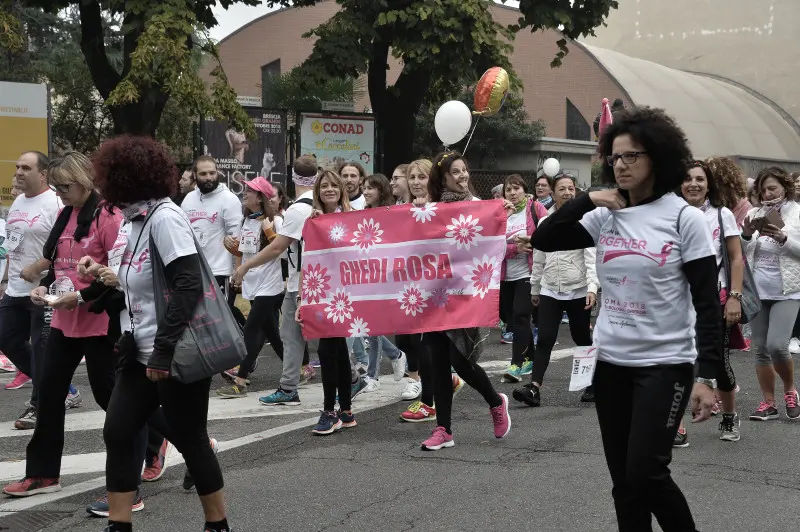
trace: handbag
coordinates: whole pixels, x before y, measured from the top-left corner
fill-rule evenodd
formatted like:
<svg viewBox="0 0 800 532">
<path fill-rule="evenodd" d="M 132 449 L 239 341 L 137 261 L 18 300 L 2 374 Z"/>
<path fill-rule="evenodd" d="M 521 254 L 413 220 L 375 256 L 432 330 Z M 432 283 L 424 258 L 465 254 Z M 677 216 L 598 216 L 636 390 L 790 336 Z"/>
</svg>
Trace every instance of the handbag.
<svg viewBox="0 0 800 532">
<path fill-rule="evenodd" d="M 170 370 L 170 377 L 182 383 L 192 383 L 212 376 L 240 364 L 246 356 L 246 349 L 242 333 L 216 281 L 212 271 L 205 258 L 192 231 L 197 254 L 200 260 L 203 294 L 196 306 L 193 316 L 176 344 Z M 153 275 L 153 283 L 156 311 L 159 322 L 163 319 L 167 311 L 169 292 L 164 265 L 151 234 L 149 235 Z"/>
<path fill-rule="evenodd" d="M 742 254 L 744 264 L 741 305 L 742 311 L 742 316 L 739 322 L 744 324 L 750 323 L 761 310 L 761 301 L 759 297 L 753 275 L 747 263 L 743 249 Z M 725 270 L 726 276 L 726 285 L 730 290 L 731 284 L 731 277 L 730 262 L 724 232 L 721 213 L 721 208 L 718 208 L 719 237 L 720 241 L 722 260 L 722 266 Z"/>
</svg>

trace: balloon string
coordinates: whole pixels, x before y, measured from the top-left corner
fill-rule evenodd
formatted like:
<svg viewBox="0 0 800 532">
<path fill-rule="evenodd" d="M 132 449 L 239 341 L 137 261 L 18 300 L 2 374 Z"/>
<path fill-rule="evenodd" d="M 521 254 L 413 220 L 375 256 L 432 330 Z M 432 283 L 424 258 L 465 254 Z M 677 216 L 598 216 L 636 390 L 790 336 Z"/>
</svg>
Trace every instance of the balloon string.
<svg viewBox="0 0 800 532">
<path fill-rule="evenodd" d="M 477 127 L 477 125 L 481 117 L 479 114 L 476 120 L 464 149 L 462 153 L 462 155 L 466 155 L 467 150 L 469 146 L 474 133 Z"/>
</svg>

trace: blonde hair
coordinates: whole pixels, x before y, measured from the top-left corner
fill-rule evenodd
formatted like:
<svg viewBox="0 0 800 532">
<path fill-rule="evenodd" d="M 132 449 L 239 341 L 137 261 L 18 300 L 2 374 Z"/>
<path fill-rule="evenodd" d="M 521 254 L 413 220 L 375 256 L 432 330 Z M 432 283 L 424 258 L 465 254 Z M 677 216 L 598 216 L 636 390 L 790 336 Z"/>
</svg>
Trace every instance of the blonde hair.
<svg viewBox="0 0 800 532">
<path fill-rule="evenodd" d="M 414 169 L 417 169 L 428 177 L 429 177 L 433 166 L 431 161 L 427 159 L 418 159 L 408 164 L 407 169 L 406 175 L 407 177 L 411 174 Z"/>
<path fill-rule="evenodd" d="M 68 152 L 62 157 L 51 161 L 48 167 L 47 175 L 48 183 L 56 185 L 68 185 L 76 183 L 87 190 L 94 190 L 94 169 L 90 159 L 86 156 L 79 152 Z"/>
<path fill-rule="evenodd" d="M 339 206 L 342 212 L 350 211 L 351 207 L 344 183 L 338 173 L 330 170 L 327 170 L 320 173 L 315 183 L 313 190 L 313 194 L 314 208 L 324 212 L 323 204 L 321 198 L 321 187 L 322 181 L 326 178 L 333 182 L 340 191 Z"/>
</svg>

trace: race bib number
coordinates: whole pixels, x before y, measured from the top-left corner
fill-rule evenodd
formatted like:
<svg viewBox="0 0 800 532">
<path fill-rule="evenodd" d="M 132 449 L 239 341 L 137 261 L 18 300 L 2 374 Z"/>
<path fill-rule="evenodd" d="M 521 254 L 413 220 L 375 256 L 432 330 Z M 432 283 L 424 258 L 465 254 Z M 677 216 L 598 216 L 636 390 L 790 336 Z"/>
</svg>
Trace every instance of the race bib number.
<svg viewBox="0 0 800 532">
<path fill-rule="evenodd" d="M 573 350 L 574 354 L 570 382 L 569 387 L 569 391 L 580 391 L 592 385 L 593 377 L 597 360 L 597 347 L 593 346 L 575 347 Z"/>
<path fill-rule="evenodd" d="M 205 247 L 207 244 L 207 237 L 205 232 L 199 228 L 194 227 L 196 228 L 193 228 L 195 235 L 196 238 L 198 242 L 201 247 Z"/>
<path fill-rule="evenodd" d="M 7 230 L 7 238 L 6 242 L 8 251 L 15 251 L 22 242 L 25 235 L 20 231 L 16 229 L 9 227 Z"/>
<path fill-rule="evenodd" d="M 50 291 L 54 296 L 60 297 L 68 293 L 74 292 L 75 288 L 73 282 L 67 277 L 63 277 L 56 280 L 51 287 Z"/>
<path fill-rule="evenodd" d="M 121 265 L 122 258 L 125 250 L 125 245 L 120 247 L 116 247 L 109 251 L 108 258 L 108 265 L 113 271 L 117 276 Z"/>
<path fill-rule="evenodd" d="M 258 236 L 250 232 L 242 233 L 240 240 L 240 244 L 238 250 L 243 253 L 251 254 L 255 254 L 258 250 Z"/>
</svg>

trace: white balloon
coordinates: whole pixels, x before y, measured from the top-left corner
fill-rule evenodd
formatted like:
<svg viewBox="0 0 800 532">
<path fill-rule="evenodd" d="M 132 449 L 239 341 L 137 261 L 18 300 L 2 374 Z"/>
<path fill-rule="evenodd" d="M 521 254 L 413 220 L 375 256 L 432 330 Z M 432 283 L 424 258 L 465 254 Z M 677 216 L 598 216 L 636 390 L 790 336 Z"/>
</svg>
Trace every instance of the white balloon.
<svg viewBox="0 0 800 532">
<path fill-rule="evenodd" d="M 558 160 L 554 158 L 550 158 L 545 160 L 542 167 L 544 173 L 549 177 L 555 177 L 558 173 L 560 169 L 560 164 Z"/>
<path fill-rule="evenodd" d="M 453 145 L 463 139 L 469 131 L 472 115 L 467 105 L 459 101 L 454 100 L 444 103 L 437 111 L 435 117 L 435 130 L 442 143 L 447 146 Z"/>
</svg>

